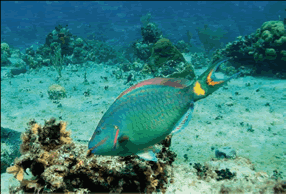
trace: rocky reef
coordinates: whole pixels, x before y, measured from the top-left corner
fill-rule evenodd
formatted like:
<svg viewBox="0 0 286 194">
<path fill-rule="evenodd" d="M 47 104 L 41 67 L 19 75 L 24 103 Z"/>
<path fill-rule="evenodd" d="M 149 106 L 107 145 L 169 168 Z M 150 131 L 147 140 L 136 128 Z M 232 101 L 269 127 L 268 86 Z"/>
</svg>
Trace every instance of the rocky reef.
<svg viewBox="0 0 286 194">
<path fill-rule="evenodd" d="M 225 57 L 233 57 L 234 61 L 232 64 L 234 66 L 222 66 L 221 68 L 224 73 L 231 74 L 241 70 L 244 74 L 248 75 L 252 74 L 257 75 L 268 75 L 272 77 L 275 76 L 275 77 L 286 78 L 286 35 L 286 24 L 283 23 L 283 21 L 267 21 L 259 28 L 253 33 L 244 37 L 240 36 L 233 42 L 227 44 L 225 48 L 219 49 L 214 52 L 213 57 L 213 61 Z"/>
<path fill-rule="evenodd" d="M 195 75 L 192 65 L 187 62 L 181 53 L 168 39 L 164 38 L 162 38 L 155 43 L 152 48 L 152 54 L 150 57 L 148 67 L 154 75 L 154 76 L 163 77 L 172 77 L 177 78 L 181 77 L 186 78 L 191 80 L 194 79 Z"/>
<path fill-rule="evenodd" d="M 20 137 L 21 133 L 8 128 L 1 127 L 1 173 L 2 173 L 6 172 L 6 168 L 10 166 L 10 165 L 14 160 L 15 158 L 20 156 L 21 154 L 19 150 L 20 149 L 15 149 L 15 147 L 19 147 L 21 144 L 22 143 Z"/>
<path fill-rule="evenodd" d="M 18 56 L 24 64 L 29 66 L 30 68 L 35 69 L 39 68 L 43 66 L 53 66 L 57 68 L 61 66 L 65 66 L 70 63 L 71 64 L 81 64 L 88 61 L 93 61 L 97 63 L 107 62 L 115 64 L 121 62 L 126 62 L 127 60 L 122 55 L 122 53 L 116 51 L 109 45 L 101 41 L 97 40 L 85 40 L 72 34 L 69 29 L 67 25 L 64 27 L 58 24 L 53 31 L 47 34 L 45 44 L 41 45 L 36 49 L 32 47 L 26 48 L 25 53 Z M 1 56 L 3 56 L 3 61 L 1 61 L 1 66 L 8 65 L 12 63 L 7 59 L 13 54 L 7 43 L 1 43 Z M 56 64 L 58 60 L 61 64 Z"/>
<path fill-rule="evenodd" d="M 22 142 L 20 149 L 22 155 L 14 160 L 14 166 L 7 168 L 7 172 L 13 174 L 17 180 L 22 184 L 18 187 L 11 187 L 9 191 L 13 193 L 26 192 L 39 192 L 43 193 L 62 192 L 74 192 L 78 193 L 89 192 L 109 192 L 113 193 L 132 192 L 143 192 L 150 193 L 161 190 L 164 193 L 167 184 L 172 173 L 172 165 L 177 155 L 168 149 L 171 143 L 171 137 L 169 136 L 159 145 L 163 148 L 157 155 L 159 161 L 157 163 L 150 161 L 144 161 L 137 156 L 120 157 L 102 156 L 96 156 L 90 153 L 86 146 L 74 143 L 70 137 L 70 132 L 66 130 L 67 125 L 64 121 L 57 122 L 53 117 L 42 127 L 33 120 L 28 123 L 29 127 L 21 136 Z M 33 177 L 29 179 L 25 179 L 25 175 L 28 168 Z"/>
<path fill-rule="evenodd" d="M 141 29 L 142 39 L 141 41 L 134 42 L 132 46 L 134 50 L 135 57 L 141 61 L 144 65 L 140 72 L 152 74 L 153 77 L 171 77 L 176 78 L 180 77 L 192 80 L 196 77 L 195 76 L 192 64 L 188 63 L 185 59 L 180 50 L 185 51 L 189 48 L 187 44 L 181 41 L 178 46 L 174 46 L 170 40 L 166 38 L 164 38 L 162 33 L 158 26 L 150 22 L 151 15 L 148 14 L 140 19 L 143 24 Z"/>
</svg>

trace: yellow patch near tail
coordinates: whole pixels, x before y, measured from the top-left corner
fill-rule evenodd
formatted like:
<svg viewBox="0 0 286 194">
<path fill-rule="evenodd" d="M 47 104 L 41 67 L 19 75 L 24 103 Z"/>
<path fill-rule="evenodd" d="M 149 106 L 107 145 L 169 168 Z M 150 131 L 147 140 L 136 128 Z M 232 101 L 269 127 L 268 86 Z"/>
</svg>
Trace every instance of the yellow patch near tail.
<svg viewBox="0 0 286 194">
<path fill-rule="evenodd" d="M 201 84 L 197 81 L 194 86 L 193 90 L 196 95 L 205 95 L 205 90 L 202 89 Z"/>
</svg>

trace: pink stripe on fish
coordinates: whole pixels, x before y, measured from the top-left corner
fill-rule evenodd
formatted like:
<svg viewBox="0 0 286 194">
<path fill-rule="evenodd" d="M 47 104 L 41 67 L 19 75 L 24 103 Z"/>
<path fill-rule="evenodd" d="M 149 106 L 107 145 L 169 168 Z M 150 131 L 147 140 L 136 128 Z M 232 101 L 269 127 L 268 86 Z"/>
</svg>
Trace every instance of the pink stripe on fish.
<svg viewBox="0 0 286 194">
<path fill-rule="evenodd" d="M 97 147 L 105 143 L 106 141 L 109 137 L 110 136 L 106 137 L 106 138 L 102 140 L 90 149 L 92 151 Z"/>
<path fill-rule="evenodd" d="M 117 129 L 116 134 L 114 140 L 114 144 L 113 149 L 117 148 L 116 147 L 117 140 L 119 132 L 119 130 L 118 126 L 115 126 L 115 129 Z"/>
<path fill-rule="evenodd" d="M 129 88 L 120 94 L 117 98 L 118 99 L 122 97 L 124 95 L 128 93 L 137 88 L 142 87 L 148 85 L 164 85 L 173 87 L 183 89 L 181 88 L 185 88 L 187 86 L 186 83 L 190 81 L 185 79 L 167 78 L 153 78 L 139 83 Z"/>
</svg>

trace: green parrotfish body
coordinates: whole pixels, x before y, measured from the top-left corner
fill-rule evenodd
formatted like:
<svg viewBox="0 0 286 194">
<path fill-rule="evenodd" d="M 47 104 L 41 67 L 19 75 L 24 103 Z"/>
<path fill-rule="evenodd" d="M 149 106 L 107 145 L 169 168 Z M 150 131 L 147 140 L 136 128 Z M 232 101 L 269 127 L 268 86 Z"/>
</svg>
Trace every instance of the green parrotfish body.
<svg viewBox="0 0 286 194">
<path fill-rule="evenodd" d="M 226 61 L 227 59 L 212 65 L 200 76 L 192 83 L 188 80 L 184 79 L 170 78 L 155 78 L 143 81 L 129 88 L 120 94 L 103 116 L 98 125 L 90 141 L 88 146 L 92 153 L 100 155 L 126 156 L 136 154 L 147 160 L 157 161 L 155 154 L 150 147 L 160 142 L 168 135 L 182 130 L 188 123 L 191 117 L 192 112 L 194 108 L 194 102 L 207 96 L 215 91 L 232 78 L 238 74 L 236 74 L 226 80 L 215 81 L 214 73 L 219 65 Z"/>
</svg>

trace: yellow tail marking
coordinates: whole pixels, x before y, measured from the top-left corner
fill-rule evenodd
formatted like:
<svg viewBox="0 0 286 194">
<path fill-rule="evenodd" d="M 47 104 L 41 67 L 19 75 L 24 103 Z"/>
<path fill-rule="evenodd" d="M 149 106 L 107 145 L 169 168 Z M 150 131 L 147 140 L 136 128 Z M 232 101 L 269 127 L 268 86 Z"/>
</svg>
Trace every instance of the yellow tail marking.
<svg viewBox="0 0 286 194">
<path fill-rule="evenodd" d="M 194 88 L 193 89 L 194 93 L 197 95 L 205 95 L 205 90 L 202 89 L 200 83 L 197 81 L 195 84 Z"/>
</svg>

